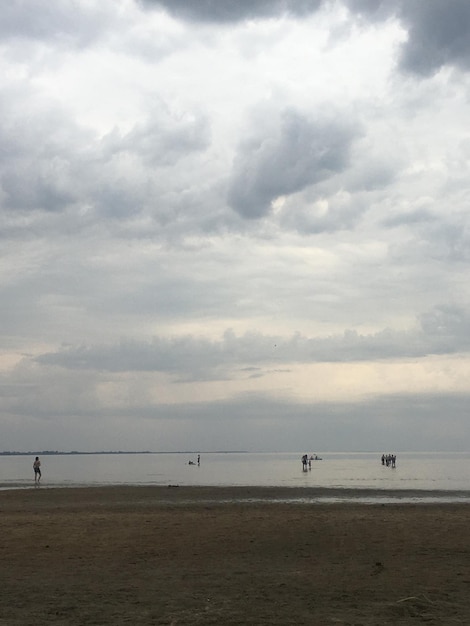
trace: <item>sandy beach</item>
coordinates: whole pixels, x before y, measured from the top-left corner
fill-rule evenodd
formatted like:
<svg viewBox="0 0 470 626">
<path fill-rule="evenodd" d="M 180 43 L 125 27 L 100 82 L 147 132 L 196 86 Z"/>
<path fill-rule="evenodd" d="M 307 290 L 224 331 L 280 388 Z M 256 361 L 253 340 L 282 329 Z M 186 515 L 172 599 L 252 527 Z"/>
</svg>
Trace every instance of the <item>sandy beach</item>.
<svg viewBox="0 0 470 626">
<path fill-rule="evenodd" d="M 306 624 L 324 625 L 433 624 L 470 624 L 470 504 L 318 504 L 282 503 L 283 490 L 254 488 L 122 487 L 54 489 L 40 488 L 0 492 L 1 553 L 0 624 L 7 626 L 50 625 L 113 625 Z"/>
</svg>

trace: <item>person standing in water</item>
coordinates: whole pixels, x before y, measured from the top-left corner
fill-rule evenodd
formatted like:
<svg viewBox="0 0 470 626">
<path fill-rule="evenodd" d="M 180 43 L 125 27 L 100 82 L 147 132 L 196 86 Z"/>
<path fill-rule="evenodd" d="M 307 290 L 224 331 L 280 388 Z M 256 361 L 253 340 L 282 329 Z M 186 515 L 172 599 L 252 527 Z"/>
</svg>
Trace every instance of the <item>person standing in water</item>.
<svg viewBox="0 0 470 626">
<path fill-rule="evenodd" d="M 41 477 L 41 463 L 38 456 L 34 460 L 33 465 L 35 483 L 39 484 Z"/>
</svg>

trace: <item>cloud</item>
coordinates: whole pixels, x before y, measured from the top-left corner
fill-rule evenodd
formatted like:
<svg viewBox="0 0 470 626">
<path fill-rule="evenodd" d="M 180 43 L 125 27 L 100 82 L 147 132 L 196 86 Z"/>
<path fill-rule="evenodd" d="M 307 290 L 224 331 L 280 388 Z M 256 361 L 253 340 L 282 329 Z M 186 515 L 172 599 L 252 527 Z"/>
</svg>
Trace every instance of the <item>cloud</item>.
<svg viewBox="0 0 470 626">
<path fill-rule="evenodd" d="M 393 17 L 400 20 L 407 33 L 407 38 L 402 46 L 399 59 L 400 70 L 422 77 L 429 77 L 445 66 L 454 66 L 466 72 L 470 69 L 470 6 L 467 0 L 429 0 L 425 2 L 418 0 L 401 0 L 394 2 L 367 0 L 345 0 L 348 7 L 355 14 L 372 21 L 382 21 Z"/>
<path fill-rule="evenodd" d="M 113 219 L 128 219 L 147 211 L 158 221 L 161 214 L 167 222 L 171 213 L 166 206 L 158 202 L 158 197 L 168 192 L 168 168 L 174 168 L 194 155 L 202 155 L 210 145 L 210 125 L 206 116 L 196 111 L 175 113 L 161 101 L 154 102 L 152 108 L 125 133 L 117 127 L 102 136 L 94 129 L 74 121 L 57 102 L 46 100 L 40 93 L 31 92 L 27 98 L 23 90 L 5 90 L 5 97 L 0 107 L 4 122 L 0 126 L 0 140 L 2 144 L 0 155 L 0 205 L 8 218 L 3 222 L 6 230 L 19 223 L 19 216 L 28 212 L 37 224 L 41 219 L 41 212 L 61 214 L 71 211 L 73 219 L 83 228 L 90 226 L 89 215 L 103 215 Z M 183 196 L 175 193 L 174 204 L 183 202 Z M 18 107 L 23 113 L 18 119 Z M 70 223 L 61 225 L 68 230 Z M 182 177 L 187 175 L 181 166 Z"/>
<path fill-rule="evenodd" d="M 401 6 L 401 0 L 391 3 L 387 0 L 344 0 L 344 4 L 355 14 L 368 20 L 374 22 L 376 21 L 381 22 L 398 13 Z"/>
<path fill-rule="evenodd" d="M 389 217 L 384 219 L 384 225 L 392 228 L 404 225 L 427 224 L 436 222 L 437 218 L 429 211 L 425 209 L 419 208 L 407 213 L 403 213 Z"/>
<path fill-rule="evenodd" d="M 0 205 L 7 211 L 35 211 L 60 212 L 76 200 L 80 186 L 74 176 L 74 166 L 79 160 L 77 154 L 83 154 L 83 148 L 87 146 L 92 133 L 70 119 L 62 107 L 49 101 L 33 90 L 13 88 L 5 89 L 4 96 L 0 109 L 3 121 L 0 127 L 0 140 L 2 144 L 0 155 L 0 184 L 1 188 Z"/>
<path fill-rule="evenodd" d="M 3 442 L 12 442 L 10 449 L 78 449 L 82 450 L 111 449 L 133 450 L 144 449 L 168 451 L 191 449 L 216 450 L 238 449 L 256 451 L 300 451 L 309 441 L 309 447 L 319 451 L 425 451 L 434 450 L 465 451 L 470 432 L 468 413 L 469 394 L 427 393 L 396 394 L 344 402 L 299 402 L 291 398 L 273 398 L 265 394 L 243 394 L 226 400 L 150 405 L 144 401 L 129 407 L 99 407 L 87 386 L 63 387 L 63 381 L 59 380 L 62 385 L 62 398 L 54 395 L 61 390 L 58 384 L 49 388 L 51 401 L 45 404 L 46 396 L 30 395 L 26 388 L 18 389 L 16 402 L 11 402 L 7 411 L 3 406 Z M 106 440 L 102 439 L 103 431 L 107 433 Z M 64 439 L 65 432 L 70 439 Z"/>
<path fill-rule="evenodd" d="M 272 449 L 303 444 L 297 432 L 323 431 L 332 448 L 350 443 L 383 447 L 383 432 L 399 443 L 426 433 L 426 446 L 439 447 L 446 428 L 437 415 L 455 416 L 454 429 L 469 440 L 461 400 L 469 391 L 470 320 L 468 198 L 468 4 L 454 0 L 227 1 L 60 0 L 45 8 L 27 0 L 8 3 L 1 22 L 0 191 L 2 262 L 0 269 L 0 400 L 2 433 L 19 448 L 40 446 L 106 448 L 110 441 L 140 448 L 151 432 L 158 449 L 168 428 L 167 448 L 182 445 L 187 432 L 209 443 L 215 427 L 218 447 L 244 447 L 256 439 Z M 429 392 L 442 391 L 442 403 Z M 461 439 L 448 435 L 446 445 Z"/>
<path fill-rule="evenodd" d="M 56 352 L 42 354 L 34 359 L 35 363 L 75 370 L 95 370 L 113 372 L 135 372 L 142 371 L 165 372 L 174 376 L 179 380 L 221 380 L 238 376 L 240 372 L 246 372 L 248 367 L 266 368 L 279 367 L 283 364 L 302 363 L 344 363 L 393 359 L 423 358 L 432 355 L 453 354 L 470 350 L 470 313 L 457 307 L 443 306 L 420 316 L 416 327 L 406 331 L 387 329 L 372 334 L 361 334 L 354 330 L 348 330 L 341 334 L 322 337 L 309 337 L 296 333 L 290 337 L 267 335 L 257 332 L 251 332 L 238 336 L 232 331 L 226 331 L 222 338 L 217 340 L 187 336 L 179 337 L 154 337 L 151 342 L 125 341 L 118 345 L 100 346 L 70 346 Z M 257 375 L 263 375 L 258 368 Z"/>
<path fill-rule="evenodd" d="M 408 39 L 403 49 L 400 61 L 401 68 L 421 76 L 429 76 L 444 66 L 453 65 L 465 71 L 470 70 L 470 4 L 465 0 L 430 0 L 426 2 L 412 1 L 402 3 L 402 14 L 408 29 Z"/>
<path fill-rule="evenodd" d="M 312 119 L 297 111 L 287 108 L 280 115 L 277 127 L 265 129 L 262 134 L 254 132 L 242 141 L 238 149 L 229 186 L 228 201 L 232 208 L 245 218 L 259 218 L 268 214 L 274 201 L 280 197 L 290 195 L 335 175 L 343 170 L 349 164 L 349 152 L 351 143 L 357 133 L 351 124 L 320 119 Z"/>
<path fill-rule="evenodd" d="M 104 137 L 102 141 L 104 155 L 107 160 L 125 151 L 142 159 L 143 163 L 151 167 L 173 165 L 179 160 L 186 157 L 193 152 L 204 151 L 210 144 L 209 122 L 206 117 L 185 113 L 176 116 L 167 111 L 164 106 L 159 106 L 147 120 L 137 122 L 129 132 L 122 134 L 116 129 Z"/>
<path fill-rule="evenodd" d="M 341 190 L 337 194 L 325 192 L 321 189 L 314 188 L 301 194 L 296 194 L 284 201 L 282 207 L 278 212 L 280 224 L 288 230 L 294 230 L 304 235 L 308 233 L 312 234 L 327 233 L 344 230 L 351 230 L 359 223 L 367 207 L 368 199 L 362 197 L 360 193 L 352 194 Z"/>
<path fill-rule="evenodd" d="M 250 0 L 239 0 L 235 2 L 228 0 L 200 0 L 196 2 L 189 0 L 141 0 L 143 6 L 150 8 L 162 7 L 177 18 L 193 21 L 228 24 L 245 20 L 264 19 L 272 17 L 278 17 L 284 13 L 298 17 L 302 17 L 316 11 L 322 4 L 322 0 L 258 0 L 254 2 Z"/>
<path fill-rule="evenodd" d="M 68 45 L 85 45 L 89 43 L 101 34 L 104 28 L 110 26 L 115 19 L 116 13 L 116 3 L 111 3 L 107 0 L 98 3 L 82 2 L 73 2 L 69 0 L 58 0 L 46 5 L 39 5 L 33 0 L 12 0 L 2 9 L 2 19 L 0 23 L 0 39 L 13 40 L 29 39 L 46 42 L 54 41 Z"/>
</svg>

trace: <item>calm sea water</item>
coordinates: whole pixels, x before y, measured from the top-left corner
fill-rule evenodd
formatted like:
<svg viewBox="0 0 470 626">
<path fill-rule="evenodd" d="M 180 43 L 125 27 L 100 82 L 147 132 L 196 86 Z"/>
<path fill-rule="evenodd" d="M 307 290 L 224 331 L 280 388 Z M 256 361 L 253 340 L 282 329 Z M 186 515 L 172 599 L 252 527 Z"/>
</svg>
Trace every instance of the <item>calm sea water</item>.
<svg viewBox="0 0 470 626">
<path fill-rule="evenodd" d="M 405 491 L 424 491 L 419 497 L 423 501 L 428 496 L 435 499 L 437 491 L 441 500 L 470 500 L 470 453 L 402 453 L 397 455 L 396 469 L 382 466 L 379 453 L 318 453 L 322 460 L 312 462 L 311 470 L 303 472 L 300 453 L 202 453 L 200 466 L 188 464 L 190 460 L 196 461 L 198 455 L 178 453 L 139 454 L 49 455 L 42 457 L 43 487 L 117 485 L 270 486 L 293 487 L 316 487 L 334 490 L 369 490 L 373 492 L 394 492 L 401 500 Z M 32 456 L 0 456 L 0 489 L 27 488 L 33 486 Z M 324 498 L 335 499 L 333 491 Z"/>
</svg>

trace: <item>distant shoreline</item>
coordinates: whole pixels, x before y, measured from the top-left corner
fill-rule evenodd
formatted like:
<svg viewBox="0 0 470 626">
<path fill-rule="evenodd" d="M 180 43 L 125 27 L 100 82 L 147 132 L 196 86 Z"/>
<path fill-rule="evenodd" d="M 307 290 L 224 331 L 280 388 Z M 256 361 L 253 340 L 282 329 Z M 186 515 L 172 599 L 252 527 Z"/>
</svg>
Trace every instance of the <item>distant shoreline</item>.
<svg viewBox="0 0 470 626">
<path fill-rule="evenodd" d="M 260 450 L 207 450 L 195 449 L 191 450 L 161 451 L 162 450 L 101 450 L 87 451 L 73 450 L 69 451 L 57 450 L 10 451 L 8 450 L 0 451 L 0 456 L 62 456 L 85 455 L 146 455 L 199 454 L 204 455 L 227 454 L 300 454 L 302 451 L 282 451 L 276 450 L 272 451 Z M 426 451 L 400 450 L 397 454 L 402 455 L 416 454 L 423 455 L 469 454 L 470 451 L 464 450 L 432 450 Z M 383 454 L 381 450 L 355 450 L 351 451 L 333 450 L 322 451 L 321 454 L 332 455 L 378 455 L 379 457 Z"/>
<path fill-rule="evenodd" d="M 140 451 L 84 451 L 58 451 L 40 450 L 38 451 L 4 451 L 0 452 L 0 456 L 56 456 L 87 455 L 132 455 L 147 454 L 151 455 L 166 454 L 241 454 L 249 454 L 250 452 L 242 450 L 230 450 L 202 451 L 198 450 L 176 451 L 152 451 L 148 450 Z"/>
</svg>

